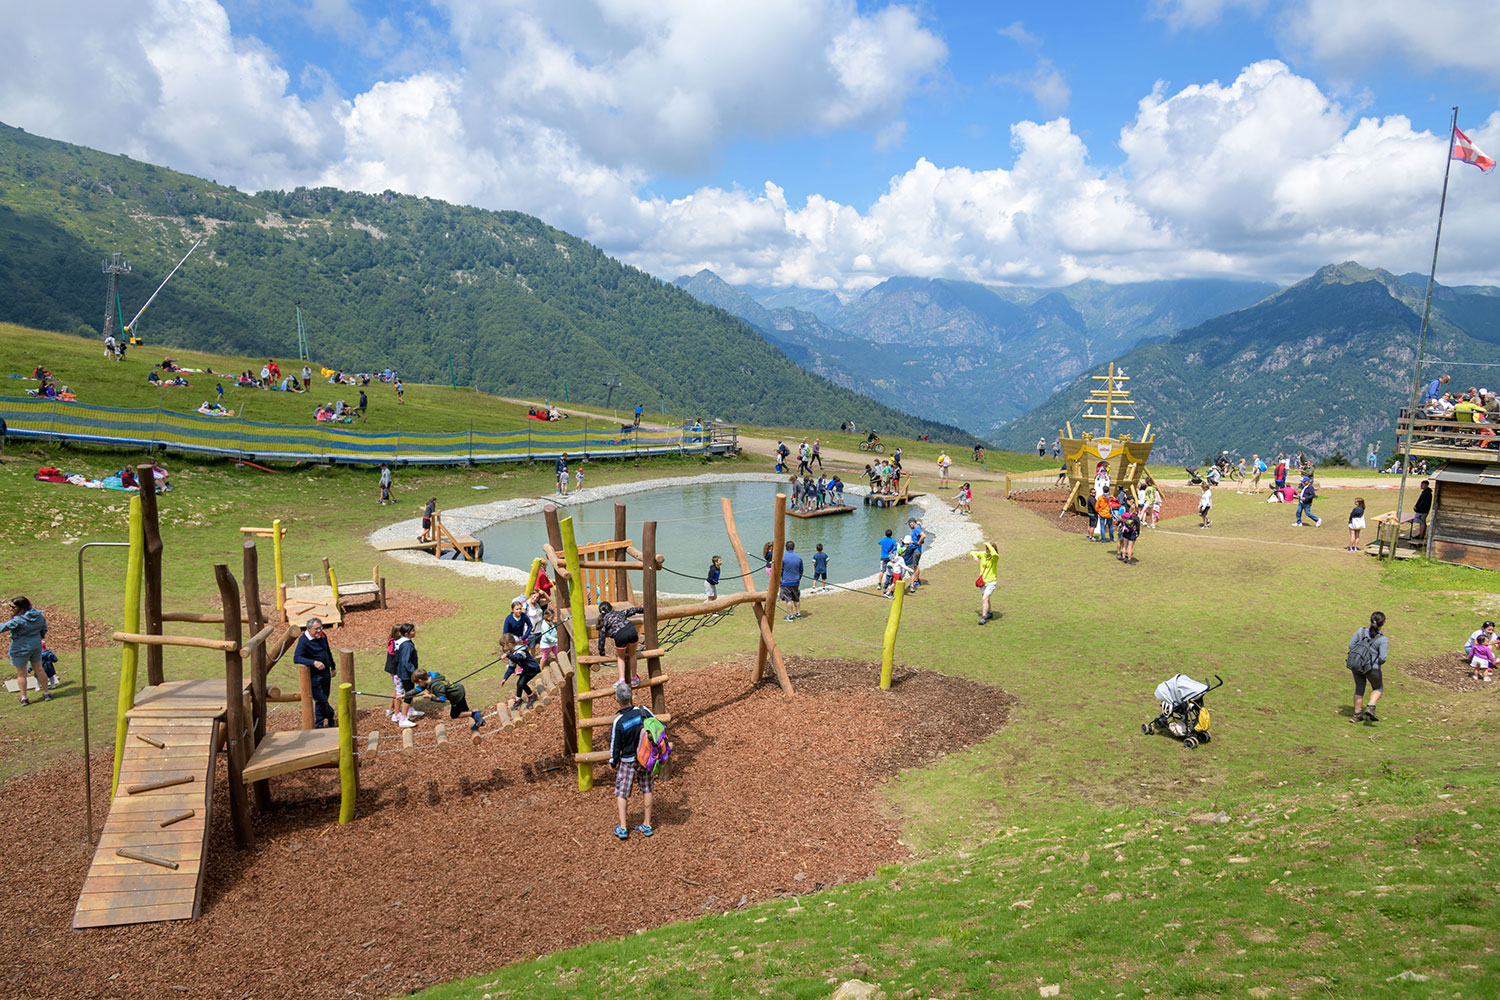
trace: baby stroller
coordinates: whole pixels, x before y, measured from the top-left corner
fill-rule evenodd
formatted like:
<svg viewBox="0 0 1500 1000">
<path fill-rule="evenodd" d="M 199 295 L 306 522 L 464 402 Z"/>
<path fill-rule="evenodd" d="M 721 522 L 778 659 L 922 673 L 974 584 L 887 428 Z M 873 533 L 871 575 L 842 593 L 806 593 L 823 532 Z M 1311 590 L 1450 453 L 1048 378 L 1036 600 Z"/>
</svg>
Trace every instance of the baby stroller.
<svg viewBox="0 0 1500 1000">
<path fill-rule="evenodd" d="M 1144 734 L 1151 735 L 1162 730 L 1182 741 L 1183 747 L 1188 750 L 1210 741 L 1210 714 L 1203 704 L 1206 693 L 1224 685 L 1219 675 L 1214 675 L 1214 682 L 1199 681 L 1184 674 L 1177 674 L 1157 686 L 1155 694 L 1163 709 L 1162 714 L 1140 728 Z"/>
</svg>

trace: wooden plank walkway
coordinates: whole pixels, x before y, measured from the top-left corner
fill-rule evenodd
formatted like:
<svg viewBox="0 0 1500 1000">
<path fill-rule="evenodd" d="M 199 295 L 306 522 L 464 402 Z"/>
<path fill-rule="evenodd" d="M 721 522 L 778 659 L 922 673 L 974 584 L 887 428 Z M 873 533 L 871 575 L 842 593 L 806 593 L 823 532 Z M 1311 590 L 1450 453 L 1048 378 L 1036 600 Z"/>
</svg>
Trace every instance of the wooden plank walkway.
<svg viewBox="0 0 1500 1000">
<path fill-rule="evenodd" d="M 167 681 L 159 685 L 145 687 L 137 696 L 134 707 L 127 712 L 127 718 L 218 718 L 226 715 L 226 687 L 223 680 L 199 679 L 200 680 Z"/>
<path fill-rule="evenodd" d="M 243 770 L 244 779 L 247 784 L 300 770 L 327 765 L 336 765 L 339 757 L 338 732 L 336 728 L 278 731 L 267 733 L 251 755 Z"/>
<path fill-rule="evenodd" d="M 849 505 L 841 505 L 839 506 L 830 506 L 808 510 L 794 510 L 790 509 L 786 510 L 787 515 L 800 518 L 810 518 L 831 515 L 852 513 L 857 509 Z"/>
<path fill-rule="evenodd" d="M 179 718 L 139 715 L 132 711 L 122 756 L 119 786 L 79 898 L 72 924 L 75 929 L 194 918 L 199 914 L 214 778 L 214 748 L 218 719 L 206 715 L 198 697 L 198 708 Z M 176 862 L 176 870 L 116 855 L 120 847 Z M 129 787 L 190 775 L 192 782 L 129 795 Z M 159 706 L 175 696 L 165 684 L 142 693 L 155 692 Z M 163 828 L 161 822 L 190 810 L 194 816 Z M 219 712 L 223 713 L 224 685 L 217 681 Z M 163 749 L 136 738 L 139 734 L 166 745 Z M 178 690 L 175 699 L 188 704 L 196 703 Z M 200 682 L 173 682 L 178 685 L 192 685 Z"/>
<path fill-rule="evenodd" d="M 387 552 L 394 551 L 431 551 L 436 545 L 432 542 L 419 542 L 414 539 L 408 540 L 398 540 L 375 543 L 373 547 L 379 551 Z M 477 550 L 480 545 L 479 540 L 471 536 L 455 536 L 458 546 L 465 549 Z M 445 539 L 442 544 L 445 550 L 453 550 L 453 543 Z"/>
<path fill-rule="evenodd" d="M 325 584 L 300 587 L 286 587 L 284 608 L 289 624 L 304 626 L 311 617 L 319 617 L 325 626 L 329 627 L 341 624 L 342 616 L 333 598 L 332 588 Z"/>
</svg>

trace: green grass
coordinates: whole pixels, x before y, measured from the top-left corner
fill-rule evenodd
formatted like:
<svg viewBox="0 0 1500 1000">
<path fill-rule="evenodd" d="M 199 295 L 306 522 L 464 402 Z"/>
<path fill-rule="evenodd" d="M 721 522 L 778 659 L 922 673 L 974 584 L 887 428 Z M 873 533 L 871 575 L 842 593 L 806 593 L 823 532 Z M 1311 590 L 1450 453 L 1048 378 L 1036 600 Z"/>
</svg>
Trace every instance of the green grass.
<svg viewBox="0 0 1500 1000">
<path fill-rule="evenodd" d="M 1484 617 L 1496 618 L 1493 574 L 1412 560 L 1388 565 L 1342 551 L 1347 490 L 1318 501 L 1324 528 L 1291 528 L 1291 508 L 1220 488 L 1210 531 L 1180 518 L 1144 535 L 1134 567 L 1000 498 L 996 483 L 976 489 L 975 517 L 1003 552 L 997 621 L 975 628 L 973 571 L 965 561 L 928 568 L 929 587 L 907 601 L 897 660 L 998 686 L 1019 698 L 1010 723 L 988 741 L 891 780 L 881 793 L 914 856 L 864 882 L 591 944 L 428 990 L 429 997 L 827 997 L 830 981 L 856 977 L 881 983 L 891 996 L 1034 996 L 1039 984 L 1060 983 L 1063 997 L 1493 996 L 1500 965 L 1491 936 L 1497 917 L 1494 733 L 1500 712 L 1495 692 L 1458 693 L 1406 674 L 1404 664 L 1453 647 Z M 437 493 L 443 507 L 549 490 L 549 466 L 411 470 L 397 477 L 397 507 L 376 508 L 374 474 L 332 467 L 275 474 L 171 460 L 177 489 L 163 498 L 167 606 L 200 607 L 216 560 L 238 565 L 239 527 L 281 517 L 289 524 L 287 573 L 313 571 L 324 554 L 342 571 L 362 574 L 375 557 L 362 538 Z M 34 483 L 30 473 L 43 461 L 121 464 L 124 454 L 14 445 L 0 473 L 0 562 L 14 569 L 9 585 L 46 609 L 73 607 L 77 542 L 123 537 L 123 495 Z M 423 658 L 445 668 L 480 664 L 491 655 L 496 587 L 434 566 L 382 563 L 392 587 L 454 601 L 457 612 L 423 629 Z M 809 618 L 776 633 L 787 654 L 871 658 L 888 604 L 853 594 L 806 601 Z M 1227 686 L 1210 698 L 1215 740 L 1195 752 L 1138 730 L 1155 712 L 1153 686 L 1175 671 L 1222 674 Z M 57 701 L 21 712 L 0 705 L 5 731 L 28 748 L 0 765 L 8 776 L 78 747 L 76 662 L 67 654 Z M 1342 661 L 1348 636 L 1377 607 L 1387 613 L 1393 653 L 1378 727 L 1348 722 L 1351 685 Z M 753 646 L 749 616 L 732 619 L 673 652 L 674 669 L 690 669 Z M 759 462 L 664 460 L 593 464 L 589 483 L 755 467 Z M 119 658 L 116 649 L 97 649 L 89 661 L 95 740 L 108 741 Z M 119 620 L 121 557 L 107 549 L 90 555 L 89 603 L 106 622 Z M 213 676 L 221 666 L 212 656 L 170 656 L 168 676 Z M 482 674 L 471 686 L 482 700 L 499 692 Z M 1192 817 L 1222 810 L 1231 822 L 1205 825 Z M 1409 969 L 1430 981 L 1393 979 Z"/>
</svg>

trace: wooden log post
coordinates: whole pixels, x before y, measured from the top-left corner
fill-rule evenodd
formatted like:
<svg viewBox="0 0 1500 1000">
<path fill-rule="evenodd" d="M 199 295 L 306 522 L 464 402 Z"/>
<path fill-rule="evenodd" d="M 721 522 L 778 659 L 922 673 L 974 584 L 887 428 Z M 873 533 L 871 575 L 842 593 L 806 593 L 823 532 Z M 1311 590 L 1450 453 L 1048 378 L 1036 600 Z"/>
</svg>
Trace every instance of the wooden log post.
<svg viewBox="0 0 1500 1000">
<path fill-rule="evenodd" d="M 642 595 L 644 618 L 644 629 L 643 644 L 645 649 L 652 652 L 659 652 L 658 631 L 656 540 L 657 521 L 646 521 L 643 527 L 642 543 L 644 555 L 642 577 L 643 588 Z M 665 684 L 652 684 L 650 688 L 652 714 L 660 716 L 666 714 L 665 693 Z M 663 673 L 660 656 L 647 657 L 647 679 L 655 679 Z M 623 510 L 623 504 L 616 507 Z"/>
<path fill-rule="evenodd" d="M 584 595 L 581 587 L 575 585 L 570 592 L 570 600 L 575 658 L 575 684 L 580 690 L 587 691 L 591 689 L 590 668 L 581 652 L 588 649 L 588 633 Z M 581 581 L 581 570 L 572 516 L 561 520 L 559 526 L 563 542 L 566 568 L 574 581 Z M 592 716 L 592 702 L 584 702 L 576 705 L 577 739 L 578 754 L 590 754 L 593 750 L 592 729 L 587 725 Z M 589 791 L 593 786 L 593 764 L 587 761 L 579 761 L 577 765 L 579 791 Z"/>
<path fill-rule="evenodd" d="M 617 501 L 614 505 L 614 541 L 621 543 L 621 548 L 609 551 L 612 561 L 625 561 L 626 555 L 622 544 L 626 541 L 627 522 L 626 517 L 626 504 Z M 614 571 L 614 601 L 633 604 L 628 570 L 616 567 Z"/>
<path fill-rule="evenodd" d="M 153 466 L 148 464 L 137 465 L 137 478 L 142 485 L 139 495 L 141 502 L 145 542 L 144 563 L 145 610 L 144 628 L 147 634 L 162 634 L 162 558 L 163 544 L 161 538 Z M 164 679 L 162 648 L 147 646 L 147 684 L 153 686 L 161 684 Z"/>
<path fill-rule="evenodd" d="M 768 625 L 769 618 L 774 615 L 774 602 L 768 609 L 763 601 L 758 601 L 753 606 L 761 643 L 770 645 L 772 659 L 779 680 L 785 693 L 794 694 L 779 648 L 775 644 Z M 748 558 L 742 545 L 733 514 L 731 501 L 727 498 L 721 498 L 721 508 L 727 533 L 731 543 L 731 547 L 742 570 L 742 582 L 748 594 L 753 591 L 753 576 Z"/>
<path fill-rule="evenodd" d="M 141 497 L 135 496 L 129 500 L 129 539 L 122 624 L 125 632 L 137 632 L 141 626 L 141 598 L 144 558 L 144 535 Z M 134 706 L 139 658 L 139 645 L 127 642 L 122 648 L 122 663 L 117 701 L 116 734 L 111 790 L 111 799 L 117 793 L 120 768 L 128 726 L 127 712 Z"/>
<path fill-rule="evenodd" d="M 260 643 L 251 651 L 251 691 L 252 703 L 251 750 L 260 744 L 266 733 L 267 712 L 266 701 L 267 652 L 264 643 Z M 245 585 L 242 597 L 246 620 L 252 634 L 259 634 L 265 624 L 263 607 L 260 599 L 258 573 L 258 553 L 255 541 L 251 538 L 243 541 L 243 577 Z M 271 802 L 269 780 L 254 782 L 253 793 L 257 810 L 269 809 Z M 226 618 L 233 613 L 226 607 Z"/>
<path fill-rule="evenodd" d="M 307 664 L 296 664 L 298 669 L 300 710 L 300 729 L 309 730 L 315 726 L 314 710 L 315 706 L 313 701 L 311 671 Z"/>
<path fill-rule="evenodd" d="M 353 684 L 345 682 L 338 686 L 339 763 L 341 790 L 339 818 L 340 825 L 350 823 L 354 819 L 358 787 L 356 758 L 354 751 L 355 732 L 353 700 Z M 352 653 L 346 650 L 340 650 L 341 656 L 348 654 L 352 665 Z"/>
<path fill-rule="evenodd" d="M 242 640 L 242 630 L 238 614 L 226 614 L 223 628 L 225 641 L 233 644 L 233 650 L 225 650 L 228 769 L 231 820 L 237 847 L 254 848 L 255 840 L 243 775 L 247 757 L 245 736 L 243 663 L 239 650 Z M 214 569 L 223 607 L 231 610 L 240 606 L 240 595 L 237 583 L 225 564 L 215 564 Z"/>
<path fill-rule="evenodd" d="M 357 710 L 357 695 L 355 691 L 355 664 L 354 653 L 351 649 L 341 648 L 337 651 L 338 659 L 339 682 L 341 686 L 345 684 L 350 686 L 351 727 L 356 739 L 358 734 L 357 729 L 357 719 L 354 714 Z"/>
<path fill-rule="evenodd" d="M 765 606 L 766 616 L 764 620 L 766 627 L 758 645 L 756 663 L 751 682 L 758 685 L 763 678 L 771 643 L 766 638 L 774 629 L 774 623 L 778 614 L 777 602 L 784 556 L 786 495 L 779 492 L 776 496 L 774 517 L 772 563 Z"/>
<path fill-rule="evenodd" d="M 881 690 L 889 690 L 891 685 L 896 640 L 899 629 L 905 591 L 908 585 L 906 580 L 895 582 L 893 598 L 884 635 L 880 684 Z"/>
<path fill-rule="evenodd" d="M 564 753 L 570 760 L 577 752 L 576 697 L 573 672 L 564 670 L 565 678 L 561 688 L 562 701 L 561 708 Z M 556 506 L 548 503 L 543 510 L 550 544 L 553 551 L 558 552 L 564 550 Z M 558 578 L 554 582 L 555 602 L 553 606 L 559 617 L 563 607 L 571 607 L 569 583 L 562 574 L 556 574 Z M 560 660 L 574 652 L 570 629 L 558 627 L 558 653 Z"/>
</svg>

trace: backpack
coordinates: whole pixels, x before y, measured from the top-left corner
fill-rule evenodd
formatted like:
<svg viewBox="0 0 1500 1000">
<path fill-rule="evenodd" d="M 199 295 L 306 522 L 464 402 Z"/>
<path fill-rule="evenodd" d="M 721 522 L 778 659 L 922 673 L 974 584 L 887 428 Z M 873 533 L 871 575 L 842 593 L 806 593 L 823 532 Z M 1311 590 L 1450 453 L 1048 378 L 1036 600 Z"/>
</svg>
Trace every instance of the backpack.
<svg viewBox="0 0 1500 1000">
<path fill-rule="evenodd" d="M 665 725 L 656 717 L 649 717 L 643 720 L 641 736 L 636 755 L 637 767 L 648 770 L 653 774 L 659 773 L 662 763 L 667 760 L 670 754 L 670 745 L 666 740 Z"/>
<path fill-rule="evenodd" d="M 789 455 L 789 451 L 787 447 L 783 444 L 778 447 L 778 453 L 781 457 L 785 458 Z"/>
<path fill-rule="evenodd" d="M 1378 646 L 1375 639 L 1369 635 L 1368 630 L 1362 630 L 1365 634 L 1357 637 L 1352 641 L 1346 658 L 1346 665 L 1352 671 L 1359 674 L 1366 674 L 1377 667 L 1379 660 Z"/>
</svg>

